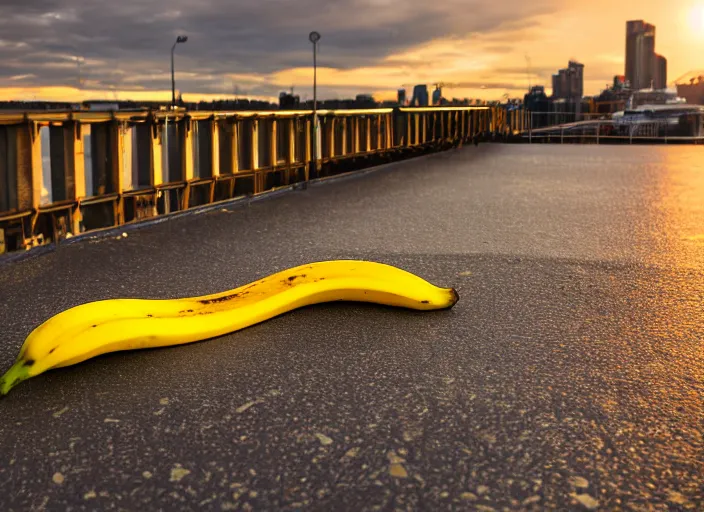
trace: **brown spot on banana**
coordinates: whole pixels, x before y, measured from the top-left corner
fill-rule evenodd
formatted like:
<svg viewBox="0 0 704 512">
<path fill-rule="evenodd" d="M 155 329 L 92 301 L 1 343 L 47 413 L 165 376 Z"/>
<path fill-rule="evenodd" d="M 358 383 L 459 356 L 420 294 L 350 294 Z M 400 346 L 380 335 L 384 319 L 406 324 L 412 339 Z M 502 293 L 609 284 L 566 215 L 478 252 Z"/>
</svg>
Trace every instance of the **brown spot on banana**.
<svg viewBox="0 0 704 512">
<path fill-rule="evenodd" d="M 206 305 L 225 302 L 240 297 L 241 293 L 240 292 L 224 296 L 211 299 L 205 299 L 197 301 L 201 304 Z"/>
</svg>

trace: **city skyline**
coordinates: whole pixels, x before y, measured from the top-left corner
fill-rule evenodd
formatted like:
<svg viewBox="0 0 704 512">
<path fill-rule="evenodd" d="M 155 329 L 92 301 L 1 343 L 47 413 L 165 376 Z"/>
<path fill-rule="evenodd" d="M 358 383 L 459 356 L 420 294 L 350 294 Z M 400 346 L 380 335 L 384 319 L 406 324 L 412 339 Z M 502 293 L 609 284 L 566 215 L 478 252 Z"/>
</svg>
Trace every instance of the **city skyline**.
<svg viewBox="0 0 704 512">
<path fill-rule="evenodd" d="M 704 1 L 684 0 L 673 7 L 652 0 L 648 2 L 625 1 L 616 6 L 603 0 L 569 4 L 552 0 L 541 0 L 530 4 L 450 1 L 438 6 L 425 2 L 382 0 L 351 0 L 333 6 L 320 0 L 303 0 L 293 10 L 287 2 L 274 0 L 244 7 L 220 0 L 199 3 L 197 11 L 185 1 L 127 0 L 119 4 L 93 2 L 88 8 L 78 0 L 28 1 L 0 6 L 0 99 L 80 101 L 90 99 L 170 100 L 169 50 L 179 32 L 190 38 L 176 50 L 176 87 L 187 101 L 238 96 L 273 100 L 293 86 L 302 99 L 312 97 L 312 57 L 307 35 L 310 29 L 320 30 L 318 86 L 319 99 L 353 97 L 361 93 L 371 93 L 379 100 L 393 99 L 404 84 L 446 82 L 461 84 L 457 89 L 445 89 L 445 96 L 497 99 L 505 95 L 522 96 L 532 84 L 552 89 L 552 75 L 572 58 L 584 64 L 584 94 L 598 94 L 615 75 L 625 75 L 625 21 L 643 19 L 657 28 L 656 53 L 667 57 L 668 83 L 689 71 L 704 66 L 698 58 L 704 48 Z"/>
</svg>

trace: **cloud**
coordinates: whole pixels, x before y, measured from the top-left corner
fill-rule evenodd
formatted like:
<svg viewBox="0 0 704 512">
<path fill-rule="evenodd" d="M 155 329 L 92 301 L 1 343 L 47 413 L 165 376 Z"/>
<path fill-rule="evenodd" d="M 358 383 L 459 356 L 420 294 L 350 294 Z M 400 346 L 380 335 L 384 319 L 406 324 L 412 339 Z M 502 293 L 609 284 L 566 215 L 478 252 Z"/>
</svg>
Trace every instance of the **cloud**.
<svg viewBox="0 0 704 512">
<path fill-rule="evenodd" d="M 518 1 L 448 0 L 437 2 L 422 0 L 222 0 L 120 0 L 6 0 L 0 4 L 0 49 L 4 55 L 0 68 L 0 87 L 14 76 L 31 75 L 34 86 L 76 86 L 80 82 L 93 84 L 96 88 L 139 87 L 156 90 L 170 89 L 170 48 L 178 34 L 188 35 L 188 42 L 176 47 L 177 84 L 183 91 L 231 94 L 238 81 L 253 94 L 276 94 L 284 71 L 310 68 L 312 51 L 307 35 L 313 28 L 323 34 L 319 47 L 319 66 L 342 71 L 391 66 L 398 73 L 394 83 L 400 83 L 407 67 L 443 68 L 451 75 L 463 65 L 473 61 L 482 67 L 475 48 L 482 47 L 488 55 L 507 54 L 522 41 L 536 36 L 536 18 L 556 11 L 557 0 Z M 430 52 L 432 60 L 422 50 L 440 41 L 445 42 L 443 51 Z M 373 80 L 354 84 L 369 88 L 377 83 Z M 309 85 L 309 76 L 299 76 L 302 84 Z"/>
</svg>

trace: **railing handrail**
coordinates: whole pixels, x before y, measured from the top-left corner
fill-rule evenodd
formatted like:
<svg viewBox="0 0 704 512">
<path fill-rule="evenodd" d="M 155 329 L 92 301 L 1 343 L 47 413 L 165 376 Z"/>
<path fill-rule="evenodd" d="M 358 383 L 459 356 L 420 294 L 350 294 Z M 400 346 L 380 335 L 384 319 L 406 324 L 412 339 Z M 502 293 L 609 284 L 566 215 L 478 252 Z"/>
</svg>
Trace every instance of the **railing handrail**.
<svg viewBox="0 0 704 512">
<path fill-rule="evenodd" d="M 40 122 L 62 122 L 66 121 L 103 122 L 112 120 L 125 121 L 153 118 L 162 119 L 181 119 L 185 117 L 200 120 L 212 118 L 249 117 L 274 117 L 313 116 L 313 110 L 302 109 L 288 110 L 167 110 L 149 109 L 99 110 L 101 111 L 83 110 L 14 111 L 0 111 L 0 124 L 18 124 L 29 121 Z M 375 115 L 391 113 L 395 110 L 411 113 L 486 110 L 490 110 L 492 106 L 436 106 L 432 107 L 394 107 L 359 109 L 324 109 L 316 111 L 319 116 L 340 116 Z"/>
<path fill-rule="evenodd" d="M 407 156 L 457 146 L 491 133 L 503 136 L 516 133 L 528 123 L 525 109 L 507 110 L 499 106 L 452 106 L 317 110 L 318 128 L 313 130 L 313 110 L 280 110 L 222 111 L 174 109 L 98 110 L 71 110 L 0 112 L 0 136 L 5 137 L 6 154 L 0 154 L 0 165 L 0 254 L 3 250 L 3 241 L 10 228 L 14 248 L 18 237 L 23 247 L 35 240 L 60 240 L 63 232 L 74 234 L 233 198 L 249 193 L 259 194 L 270 189 L 346 169 L 364 167 Z"/>
</svg>

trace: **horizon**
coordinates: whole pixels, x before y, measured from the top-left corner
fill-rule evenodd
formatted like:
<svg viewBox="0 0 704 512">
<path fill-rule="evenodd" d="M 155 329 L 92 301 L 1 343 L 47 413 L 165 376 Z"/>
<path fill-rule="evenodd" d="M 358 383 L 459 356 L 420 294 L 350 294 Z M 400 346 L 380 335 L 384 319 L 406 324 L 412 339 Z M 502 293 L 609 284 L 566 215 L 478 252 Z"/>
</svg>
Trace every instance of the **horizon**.
<svg viewBox="0 0 704 512">
<path fill-rule="evenodd" d="M 322 34 L 318 51 L 318 100 L 352 99 L 358 94 L 372 94 L 377 102 L 395 99 L 397 90 L 405 88 L 409 97 L 414 84 L 454 83 L 460 87 L 443 89 L 445 98 L 497 100 L 504 96 L 521 97 L 534 85 L 542 85 L 551 92 L 551 76 L 573 59 L 585 65 L 584 94 L 596 95 L 618 75 L 624 74 L 626 21 L 640 18 L 656 26 L 655 52 L 668 59 L 668 88 L 681 76 L 700 67 L 699 56 L 704 48 L 704 0 L 685 0 L 675 8 L 652 0 L 645 2 L 627 1 L 615 6 L 603 0 L 565 4 L 556 0 L 540 0 L 529 5 L 511 1 L 500 8 L 489 2 L 450 0 L 441 7 L 419 1 L 349 0 L 332 10 L 321 0 L 304 0 L 293 10 L 282 0 L 231 9 L 224 0 L 210 0 L 188 10 L 186 1 L 126 0 L 121 4 L 97 3 L 81 7 L 79 0 L 53 0 L 47 4 L 31 1 L 15 6 L 0 6 L 2 30 L 0 49 L 6 56 L 0 71 L 0 101 L 170 101 L 170 49 L 178 34 L 188 35 L 188 41 L 175 47 L 176 87 L 186 102 L 244 99 L 278 102 L 279 92 L 291 90 L 303 101 L 312 99 L 312 46 L 306 36 L 311 29 Z"/>
</svg>

